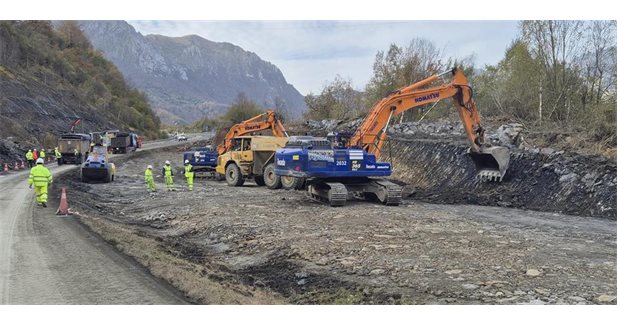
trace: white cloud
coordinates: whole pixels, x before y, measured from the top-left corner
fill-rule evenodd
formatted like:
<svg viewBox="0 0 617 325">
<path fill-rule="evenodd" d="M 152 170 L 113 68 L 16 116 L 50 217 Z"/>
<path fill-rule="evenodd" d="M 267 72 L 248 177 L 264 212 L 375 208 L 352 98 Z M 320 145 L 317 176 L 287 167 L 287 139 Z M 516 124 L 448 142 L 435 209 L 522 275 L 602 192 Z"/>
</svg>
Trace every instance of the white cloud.
<svg viewBox="0 0 617 325">
<path fill-rule="evenodd" d="M 513 21 L 129 21 L 141 34 L 160 34 L 170 36 L 180 36 L 195 34 L 213 41 L 234 43 L 249 51 L 254 52 L 263 59 L 271 62 L 279 67 L 289 83 L 293 84 L 301 93 L 318 92 L 327 80 L 332 80 L 336 74 L 352 79 L 357 88 L 363 88 L 366 82 L 370 79 L 374 57 L 378 50 L 386 50 L 392 42 L 403 46 L 416 37 L 421 37 L 434 41 L 437 46 L 444 48 L 447 56 L 465 57 L 474 54 L 478 65 L 494 64 L 501 58 L 506 47 L 517 35 L 517 22 Z"/>
</svg>

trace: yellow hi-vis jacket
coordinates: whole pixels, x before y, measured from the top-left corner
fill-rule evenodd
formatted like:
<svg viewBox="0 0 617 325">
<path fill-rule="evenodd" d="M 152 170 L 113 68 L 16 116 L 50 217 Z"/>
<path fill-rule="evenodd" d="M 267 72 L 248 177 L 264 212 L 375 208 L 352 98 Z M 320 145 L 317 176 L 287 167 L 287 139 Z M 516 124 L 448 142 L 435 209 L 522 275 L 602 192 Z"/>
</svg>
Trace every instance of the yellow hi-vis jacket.
<svg viewBox="0 0 617 325">
<path fill-rule="evenodd" d="M 30 151 L 26 153 L 25 156 L 27 160 L 33 160 L 33 153 Z"/>
<path fill-rule="evenodd" d="M 52 175 L 48 169 L 41 164 L 37 164 L 36 166 L 32 168 L 29 177 L 28 184 L 33 185 L 38 187 L 42 186 L 46 186 L 52 183 L 53 179 Z"/>
<path fill-rule="evenodd" d="M 45 151 L 41 150 L 40 152 L 40 156 L 38 157 L 42 158 L 45 158 L 46 156 L 46 155 Z"/>
<path fill-rule="evenodd" d="M 192 165 L 188 164 L 184 166 L 185 171 L 185 175 L 186 177 L 193 176 L 193 172 L 192 168 L 193 169 Z"/>
<path fill-rule="evenodd" d="M 153 176 L 152 170 L 150 169 L 146 169 L 145 172 L 145 181 L 152 180 L 154 179 Z"/>
<path fill-rule="evenodd" d="M 54 149 L 55 157 L 57 158 L 61 158 L 62 156 L 59 150 L 58 149 Z"/>
</svg>

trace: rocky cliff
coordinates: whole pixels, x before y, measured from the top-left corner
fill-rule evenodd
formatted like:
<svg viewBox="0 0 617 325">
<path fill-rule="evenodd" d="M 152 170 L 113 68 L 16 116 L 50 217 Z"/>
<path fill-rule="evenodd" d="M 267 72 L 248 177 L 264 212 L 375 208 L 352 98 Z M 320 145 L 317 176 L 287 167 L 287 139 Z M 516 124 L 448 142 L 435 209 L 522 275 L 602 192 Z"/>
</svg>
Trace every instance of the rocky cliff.
<svg viewBox="0 0 617 325">
<path fill-rule="evenodd" d="M 292 85 L 288 84 L 280 70 L 274 65 L 261 59 L 255 54 L 232 44 L 212 42 L 198 36 L 170 37 L 159 35 L 143 35 L 135 30 L 131 25 L 123 21 L 81 21 L 80 25 L 95 47 L 103 52 L 106 57 L 117 65 L 126 78 L 138 88 L 146 93 L 159 116 L 165 122 L 191 123 L 203 117 L 212 117 L 223 113 L 241 91 L 249 98 L 260 105 L 273 106 L 275 101 L 282 102 L 291 116 L 299 116 L 305 109 L 303 97 Z"/>
<path fill-rule="evenodd" d="M 141 93 L 127 85 L 119 71 L 97 51 L 93 49 L 76 24 L 61 24 L 57 30 L 53 29 L 50 22 L 34 21 L 1 21 L 0 26 L 0 140 L 0 159 L 21 158 L 20 149 L 26 146 L 51 147 L 60 133 L 68 131 L 70 122 L 80 117 L 85 132 L 111 128 L 136 131 L 145 137 L 153 138 L 159 136 L 160 122 L 149 107 L 145 97 Z"/>
</svg>

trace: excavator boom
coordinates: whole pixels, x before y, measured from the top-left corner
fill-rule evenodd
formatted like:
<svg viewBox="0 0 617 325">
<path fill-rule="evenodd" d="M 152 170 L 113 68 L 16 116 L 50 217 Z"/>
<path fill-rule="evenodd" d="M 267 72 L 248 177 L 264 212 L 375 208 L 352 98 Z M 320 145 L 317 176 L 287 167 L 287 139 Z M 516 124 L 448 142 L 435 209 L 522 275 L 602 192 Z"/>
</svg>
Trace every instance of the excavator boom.
<svg viewBox="0 0 617 325">
<path fill-rule="evenodd" d="M 218 154 L 221 155 L 228 151 L 232 148 L 232 140 L 236 137 L 270 129 L 274 137 L 288 137 L 287 133 L 281 121 L 273 111 L 267 111 L 240 123 L 236 124 L 230 128 L 221 144 L 217 148 Z"/>
<path fill-rule="evenodd" d="M 358 130 L 354 134 L 348 143 L 348 147 L 361 147 L 378 158 L 382 147 L 387 136 L 387 129 L 392 118 L 408 110 L 430 103 L 434 103 L 446 98 L 453 98 L 454 105 L 457 109 L 465 131 L 470 143 L 469 153 L 478 171 L 480 178 L 484 180 L 502 180 L 509 164 L 509 150 L 504 147 L 491 146 L 484 142 L 484 130 L 480 123 L 480 116 L 473 100 L 473 91 L 461 69 L 455 68 L 449 71 L 433 76 L 393 92 L 378 102 L 373 108 Z M 448 83 L 435 87 L 423 88 L 447 74 L 452 74 L 452 80 Z"/>
</svg>

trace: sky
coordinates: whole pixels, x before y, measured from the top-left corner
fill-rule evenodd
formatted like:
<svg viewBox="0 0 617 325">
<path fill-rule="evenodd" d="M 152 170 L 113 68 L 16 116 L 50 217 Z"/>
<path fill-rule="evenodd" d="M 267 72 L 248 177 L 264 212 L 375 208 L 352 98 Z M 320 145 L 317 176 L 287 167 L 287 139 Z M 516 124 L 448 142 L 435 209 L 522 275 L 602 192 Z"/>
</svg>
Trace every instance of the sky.
<svg viewBox="0 0 617 325">
<path fill-rule="evenodd" d="M 506 48 L 518 34 L 518 21 L 325 21 L 210 21 L 128 20 L 138 32 L 145 34 L 160 34 L 168 36 L 182 36 L 194 34 L 212 41 L 232 43 L 257 54 L 261 58 L 274 64 L 281 70 L 288 83 L 293 84 L 304 96 L 310 92 L 319 93 L 325 84 L 339 75 L 346 79 L 350 79 L 356 89 L 362 90 L 372 75 L 372 66 L 377 52 L 387 50 L 390 44 L 394 43 L 400 46 L 405 46 L 414 38 L 419 37 L 433 41 L 448 56 L 461 58 L 473 55 L 476 66 L 481 67 L 487 64 L 496 64 L 503 56 Z"/>
</svg>

